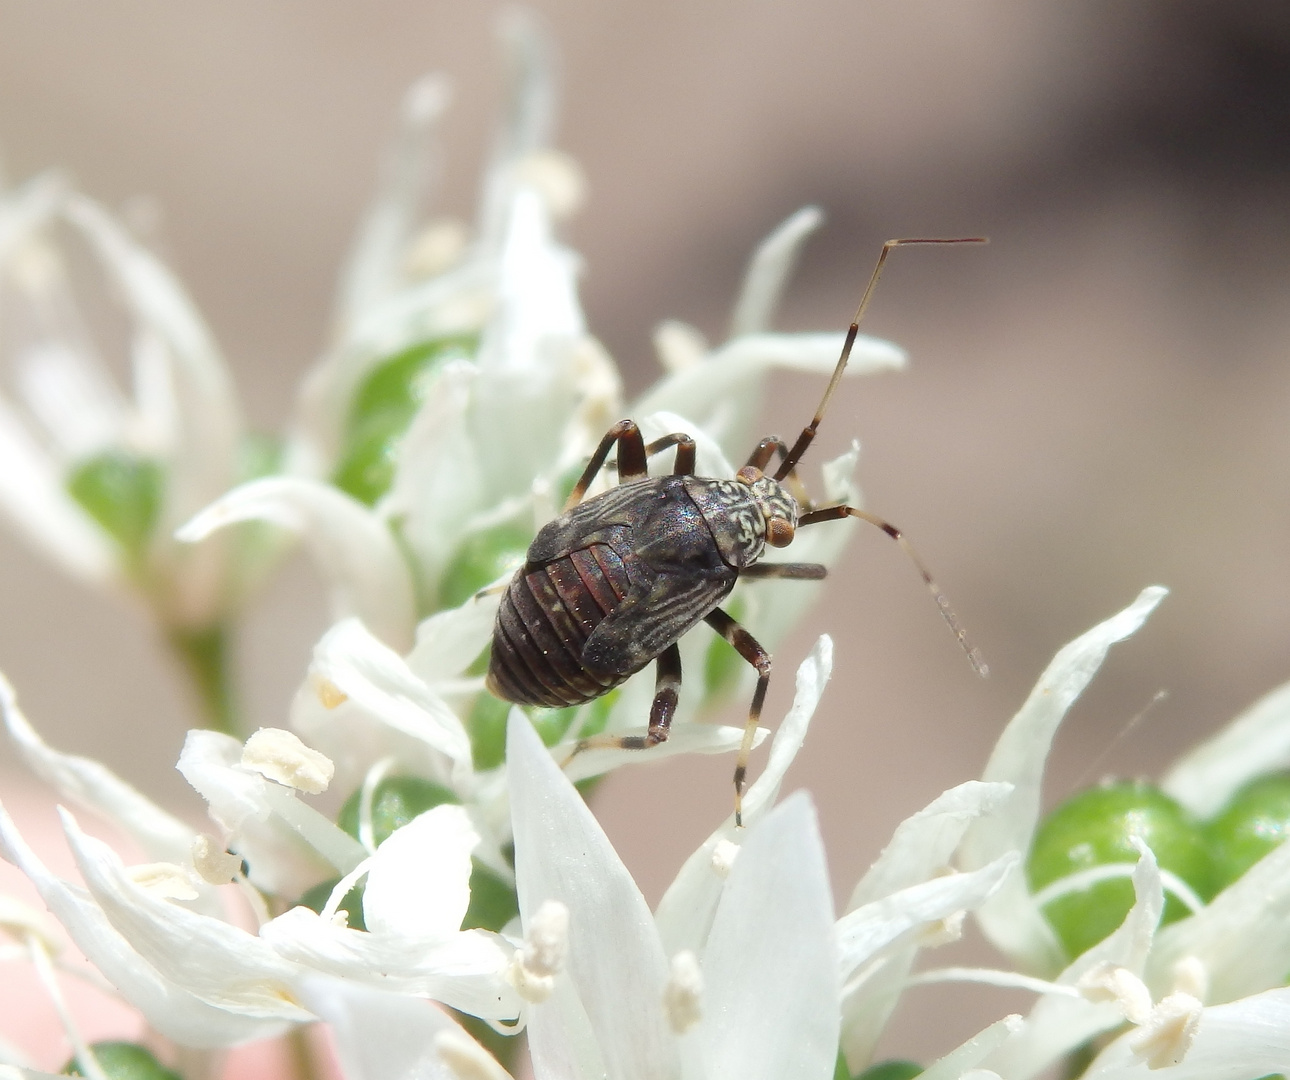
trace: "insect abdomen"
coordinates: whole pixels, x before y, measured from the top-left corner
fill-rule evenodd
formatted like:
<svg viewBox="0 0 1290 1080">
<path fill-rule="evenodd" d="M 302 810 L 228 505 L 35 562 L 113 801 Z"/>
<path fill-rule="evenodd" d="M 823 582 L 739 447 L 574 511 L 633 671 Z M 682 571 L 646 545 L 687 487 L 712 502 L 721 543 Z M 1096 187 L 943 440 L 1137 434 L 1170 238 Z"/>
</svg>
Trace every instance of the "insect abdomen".
<svg viewBox="0 0 1290 1080">
<path fill-rule="evenodd" d="M 610 545 L 597 543 L 533 569 L 521 570 L 509 585 L 501 601 L 491 653 L 487 687 L 496 695 L 512 702 L 556 707 L 576 705 L 595 699 L 619 683 L 625 676 L 595 677 L 586 667 L 581 656 L 589 635 L 628 593 L 629 579 L 622 561 Z"/>
</svg>

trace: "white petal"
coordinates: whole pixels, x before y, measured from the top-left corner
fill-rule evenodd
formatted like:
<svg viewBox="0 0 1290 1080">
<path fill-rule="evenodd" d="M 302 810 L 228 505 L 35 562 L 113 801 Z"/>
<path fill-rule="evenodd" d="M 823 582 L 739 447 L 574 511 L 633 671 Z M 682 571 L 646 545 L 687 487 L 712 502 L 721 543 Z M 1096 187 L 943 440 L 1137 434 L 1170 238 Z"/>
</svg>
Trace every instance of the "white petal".
<svg viewBox="0 0 1290 1080">
<path fill-rule="evenodd" d="M 410 742 L 413 753 L 403 764 L 412 769 L 424 761 L 428 750 L 467 770 L 471 759 L 469 738 L 459 718 L 429 686 L 414 674 L 402 657 L 378 640 L 359 620 L 349 619 L 335 625 L 315 647 L 310 676 L 298 694 L 292 723 L 335 761 L 343 776 L 352 781 L 382 755 L 372 756 L 371 727 L 390 729 L 406 737 L 385 751 Z M 332 697 L 324 704 L 317 693 L 321 684 Z M 338 705 L 333 697 L 338 693 L 343 699 Z"/>
<path fill-rule="evenodd" d="M 548 145 L 551 133 L 555 94 L 553 47 L 539 19 L 526 9 L 512 8 L 499 21 L 500 36 L 505 47 L 508 70 L 508 92 L 503 128 L 498 134 L 485 176 L 485 188 L 481 199 L 479 231 L 481 248 L 488 253 L 501 244 L 514 188 L 516 167 L 528 155 Z"/>
<path fill-rule="evenodd" d="M 336 619 L 357 614 L 377 635 L 400 648 L 410 645 L 414 620 L 412 583 L 403 557 L 386 523 L 358 501 L 327 484 L 295 477 L 267 477 L 239 486 L 212 503 L 175 533 L 179 541 L 194 542 L 236 522 L 254 520 L 272 523 L 302 535 L 332 588 L 332 606 Z"/>
<path fill-rule="evenodd" d="M 0 706 L 9 734 L 29 768 L 63 797 L 104 816 L 129 833 L 152 860 L 181 863 L 189 861 L 196 833 L 190 826 L 166 812 L 96 760 L 57 752 L 42 740 L 18 707 L 11 686 L 0 674 Z"/>
<path fill-rule="evenodd" d="M 928 1066 L 920 1075 L 928 1080 L 958 1080 L 968 1071 L 989 1059 L 989 1055 L 1000 1045 L 1020 1029 L 1024 1023 L 1020 1016 L 1010 1015 L 994 1023 L 937 1061 Z"/>
<path fill-rule="evenodd" d="M 368 854 L 359 843 L 290 791 L 240 766 L 242 743 L 214 731 L 190 730 L 177 766 L 183 776 L 209 803 L 211 816 L 230 833 L 230 846 L 248 861 L 250 880 L 264 890 L 288 897 L 297 896 L 310 886 L 338 871 L 342 875 L 355 867 Z"/>
<path fill-rule="evenodd" d="M 717 845 L 738 835 L 731 815 L 686 862 L 660 902 L 656 915 L 656 922 L 667 953 L 672 955 L 683 950 L 699 951 L 706 939 L 723 885 L 712 866 L 713 853 Z M 765 769 L 744 794 L 744 819 L 750 826 L 767 813 L 777 797 L 785 775 L 804 741 L 809 724 L 831 674 L 832 666 L 832 640 L 824 635 L 798 669 L 793 704 L 775 733 Z"/>
<path fill-rule="evenodd" d="M 831 892 L 813 805 L 805 793 L 794 794 L 750 830 L 722 895 L 703 957 L 705 1019 L 699 1028 L 708 1077 L 732 1080 L 827 1080 L 832 1077 L 837 1054 L 839 1026 L 839 990 Z"/>
<path fill-rule="evenodd" d="M 61 469 L 37 443 L 18 415 L 4 399 L 0 397 L 0 508 L 37 552 L 53 559 L 74 576 L 94 584 L 102 584 L 114 578 L 119 557 L 117 547 L 67 493 Z"/>
<path fill-rule="evenodd" d="M 793 213 L 759 244 L 750 262 L 732 319 L 730 338 L 769 330 L 788 278 L 798 258 L 803 243 L 822 223 L 823 215 L 818 207 L 808 206 Z"/>
<path fill-rule="evenodd" d="M 1067 711 L 1101 665 L 1111 645 L 1133 634 L 1165 595 L 1166 589 L 1150 586 L 1130 606 L 1059 650 L 1023 706 L 1001 734 L 981 779 L 1012 784 L 1015 788 L 999 811 L 972 824 L 961 846 L 961 864 L 966 869 L 977 868 L 1008 850 L 1028 851 L 1039 813 L 1043 769 L 1056 730 Z M 996 896 L 976 913 L 985 935 L 1025 971 L 1052 975 L 1062 967 L 1061 951 L 1047 922 L 1031 900 L 1026 884 L 1020 875 L 1006 883 Z"/>
<path fill-rule="evenodd" d="M 1194 815 L 1203 819 L 1215 815 L 1244 784 L 1259 776 L 1286 768 L 1290 763 L 1290 683 L 1269 693 L 1244 712 L 1217 734 L 1189 752 L 1172 767 L 1161 782 L 1161 787 Z"/>
<path fill-rule="evenodd" d="M 528 920 L 545 900 L 559 900 L 570 912 L 567 976 L 577 991 L 610 1076 L 627 1080 L 663 1080 L 677 1075 L 679 1066 L 674 1038 L 663 1013 L 663 997 L 670 971 L 644 898 L 575 788 L 560 771 L 530 725 L 514 710 L 508 728 L 507 759 L 511 790 L 518 895 L 522 919 Z M 568 1044 L 569 1034 L 554 1025 L 561 1017 L 545 1012 L 549 1005 L 533 1006 L 529 1027 L 536 1073 L 543 1075 L 549 1063 L 585 1059 L 585 1054 Z"/>
<path fill-rule="evenodd" d="M 983 814 L 994 813 L 1012 790 L 1011 784 L 969 781 L 945 792 L 926 807 L 901 823 L 896 829 L 890 842 L 857 885 L 847 905 L 849 911 L 893 892 L 940 874 L 949 863 L 969 825 Z"/>
<path fill-rule="evenodd" d="M 576 338 L 585 334 L 585 323 L 577 299 L 576 281 L 578 262 L 572 253 L 554 243 L 548 212 L 539 194 L 531 189 L 521 189 L 514 195 L 500 263 L 498 312 L 481 342 L 478 363 L 484 371 L 492 367 L 530 369 L 542 366 L 546 344 L 551 337 Z"/>
<path fill-rule="evenodd" d="M 438 74 L 425 76 L 413 83 L 404 96 L 397 137 L 388 149 L 377 190 L 362 223 L 344 275 L 339 303 L 339 325 L 343 327 L 359 321 L 365 311 L 401 285 L 403 262 L 431 182 L 438 179 L 437 128 L 451 98 L 448 79 Z"/>
<path fill-rule="evenodd" d="M 1008 853 L 979 870 L 939 877 L 900 890 L 882 899 L 866 904 L 842 917 L 837 924 L 839 960 L 844 979 L 848 979 L 878 952 L 923 925 L 942 920 L 960 911 L 976 909 L 997 891 L 1003 881 L 1017 869 L 1020 859 L 1016 853 Z"/>
<path fill-rule="evenodd" d="M 568 758 L 563 770 L 572 782 L 603 774 L 621 766 L 654 762 L 668 757 L 694 753 L 713 754 L 731 753 L 739 748 L 745 731 L 742 727 L 695 724 L 685 724 L 674 728 L 666 741 L 646 749 L 594 748 L 572 756 L 577 741 L 558 744 L 552 751 L 557 760 Z M 615 735 L 646 735 L 647 727 L 616 728 Z M 769 732 L 760 727 L 755 734 L 753 746 L 759 746 Z"/>
<path fill-rule="evenodd" d="M 464 807 L 444 804 L 427 811 L 394 832 L 381 844 L 369 865 L 363 904 L 364 920 L 369 932 L 430 940 L 445 939 L 458 932 L 470 901 L 471 854 L 481 841 Z"/>
<path fill-rule="evenodd" d="M 0 854 L 20 868 L 31 880 L 52 914 L 61 922 L 78 948 L 143 1016 L 153 1028 L 177 1042 L 194 1047 L 220 1047 L 278 1034 L 288 1028 L 289 1022 L 279 1019 L 263 1019 L 238 1015 L 210 1004 L 157 973 L 112 926 L 85 891 L 52 875 L 21 838 L 8 815 L 0 807 Z"/>
<path fill-rule="evenodd" d="M 60 458 L 70 461 L 81 460 L 123 441 L 127 426 L 127 403 L 97 357 L 87 355 L 73 340 L 46 340 L 22 350 L 15 358 L 20 394 L 29 411 L 40 423 L 58 449 Z"/>
<path fill-rule="evenodd" d="M 1209 977 L 1209 999 L 1222 1002 L 1282 984 L 1290 967 L 1290 845 L 1283 844 L 1257 863 L 1201 911 L 1159 931 L 1151 957 L 1149 982 L 1162 991 L 1171 977 L 1173 965 L 1186 957 L 1195 957 L 1204 965 Z"/>
<path fill-rule="evenodd" d="M 474 1044 L 468 1035 L 442 1010 L 423 1001 L 334 979 L 315 977 L 303 984 L 302 995 L 309 1005 L 332 1028 L 342 1072 L 346 1080 L 464 1080 L 445 1060 L 437 1041 L 445 1034 Z"/>
<path fill-rule="evenodd" d="M 1234 1002 L 1203 1009 L 1195 1039 L 1182 1064 L 1151 1070 L 1132 1049 L 1133 1029 L 1103 1051 L 1084 1074 L 1087 1080 L 1253 1080 L 1266 1075 L 1290 1071 L 1290 989 L 1280 988 Z"/>
<path fill-rule="evenodd" d="M 475 1015 L 504 1020 L 516 1018 L 522 1004 L 503 976 L 513 950 L 500 936 L 477 930 L 459 932 L 446 940 L 426 940 L 359 931 L 340 926 L 299 905 L 261 927 L 259 935 L 285 959 L 319 972 L 439 1001 Z"/>
<path fill-rule="evenodd" d="M 408 667 L 427 684 L 460 676 L 491 642 L 497 611 L 500 604 L 500 594 L 495 594 L 469 599 L 459 607 L 438 612 L 420 623 L 416 631 L 416 644 L 406 658 Z"/>
<path fill-rule="evenodd" d="M 235 926 L 159 898 L 133 881 L 118 857 L 106 844 L 81 832 L 71 815 L 62 811 L 63 828 L 88 889 L 114 928 L 165 978 L 219 1007 L 251 1017 L 307 1020 L 312 1017 L 294 1002 L 288 986 L 299 972 L 257 937 Z"/>
<path fill-rule="evenodd" d="M 35 233 L 49 223 L 67 196 L 68 186 L 66 179 L 58 173 L 48 172 L 35 177 L 17 189 L 0 197 L 0 267 L 5 265 L 17 249 Z"/>
<path fill-rule="evenodd" d="M 214 341 L 198 311 L 170 270 L 138 243 L 98 205 L 81 195 L 72 195 L 67 206 L 67 219 L 87 236 L 106 268 L 121 286 L 123 296 L 138 320 L 163 342 L 173 365 L 173 381 L 180 412 L 180 445 L 176 447 L 167 492 L 168 504 L 176 515 L 186 516 L 228 487 L 235 478 L 241 428 L 241 420 L 229 373 Z"/>
<path fill-rule="evenodd" d="M 1050 994 L 1042 996 L 1031 1010 L 1024 1025 L 988 1063 L 1005 1076 L 1031 1076 L 1058 1063 L 1085 1042 L 1124 1023 L 1123 1007 L 1115 1001 L 1094 1002 L 1085 996 L 1077 997 Z M 1070 964 L 1059 976 L 1056 982 L 1068 986 L 1078 986 L 1099 969 L 1120 968 L 1135 976 L 1141 974 L 1163 906 L 1163 891 L 1158 868 L 1153 854 L 1143 845 L 1133 876 L 1135 903 L 1119 928 Z"/>
</svg>

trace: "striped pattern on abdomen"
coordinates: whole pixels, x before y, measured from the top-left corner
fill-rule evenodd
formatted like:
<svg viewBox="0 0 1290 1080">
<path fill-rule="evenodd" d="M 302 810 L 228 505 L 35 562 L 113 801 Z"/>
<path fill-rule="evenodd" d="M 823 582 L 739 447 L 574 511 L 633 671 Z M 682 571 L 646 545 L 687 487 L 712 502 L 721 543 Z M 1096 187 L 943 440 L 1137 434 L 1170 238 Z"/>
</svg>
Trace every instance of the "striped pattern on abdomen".
<svg viewBox="0 0 1290 1080">
<path fill-rule="evenodd" d="M 576 705 L 595 699 L 624 679 L 614 675 L 597 679 L 583 666 L 582 653 L 590 634 L 627 594 L 629 582 L 625 567 L 613 549 L 605 544 L 593 544 L 513 579 L 502 598 L 494 638 L 487 682 L 492 693 L 511 702 L 556 707 Z"/>
</svg>

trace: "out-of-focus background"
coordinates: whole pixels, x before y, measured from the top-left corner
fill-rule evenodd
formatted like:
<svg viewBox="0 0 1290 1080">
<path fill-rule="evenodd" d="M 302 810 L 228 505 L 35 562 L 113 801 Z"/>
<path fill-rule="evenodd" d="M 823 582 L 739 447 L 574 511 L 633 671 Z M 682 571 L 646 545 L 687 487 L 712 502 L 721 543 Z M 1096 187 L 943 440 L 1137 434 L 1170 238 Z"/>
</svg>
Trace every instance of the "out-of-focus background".
<svg viewBox="0 0 1290 1080">
<path fill-rule="evenodd" d="M 922 549 L 992 667 L 989 681 L 976 680 L 902 554 L 878 534 L 858 534 L 818 606 L 779 650 L 769 717 L 787 706 L 795 667 L 820 631 L 835 635 L 838 669 L 789 784 L 813 789 L 840 897 L 902 819 L 950 785 L 978 774 L 992 741 L 1058 647 L 1157 582 L 1174 591 L 1140 635 L 1117 649 L 1062 731 L 1047 793 L 1053 801 L 1105 773 L 1149 775 L 1290 673 L 1290 9 L 1278 0 L 1069 0 L 1061 5 L 1002 0 L 818 0 L 626 4 L 537 0 L 563 56 L 560 144 L 585 166 L 591 197 L 567 235 L 586 260 L 583 297 L 591 325 L 639 391 L 656 377 L 650 331 L 665 316 L 688 320 L 720 339 L 752 246 L 795 207 L 819 203 L 829 220 L 808 248 L 779 322 L 782 329 L 843 329 L 882 240 L 896 235 L 990 235 L 989 248 L 904 251 L 892 259 L 866 328 L 910 350 L 907 373 L 846 383 L 831 408 L 817 462 L 859 436 L 865 504 L 900 524 Z M 300 375 L 325 342 L 334 283 L 406 85 L 428 69 L 448 72 L 455 86 L 440 210 L 469 218 L 501 91 L 495 5 L 403 0 L 372 4 L 237 0 L 199 6 L 125 0 L 81 5 L 0 0 L 0 145 L 10 181 L 61 165 L 92 195 L 152 225 L 223 345 L 254 423 L 279 429 Z M 137 611 L 86 593 L 0 531 L 0 665 L 51 742 L 94 756 L 193 815 L 199 803 L 171 768 L 193 713 Z M 729 761 L 717 758 L 622 770 L 596 796 L 606 826 L 653 903 L 687 854 L 729 809 Z M 317 578 L 298 560 L 256 606 L 240 649 L 255 724 L 279 724 L 326 617 Z M 907 1001 L 887 1050 L 926 1058 L 1024 1001 L 980 990 L 975 1008 L 949 1007 L 958 992 L 921 990 Z M 806 420 L 822 385 L 786 376 L 773 383 L 765 430 L 789 434 Z M 1162 688 L 1168 696 L 1121 734 Z"/>
</svg>

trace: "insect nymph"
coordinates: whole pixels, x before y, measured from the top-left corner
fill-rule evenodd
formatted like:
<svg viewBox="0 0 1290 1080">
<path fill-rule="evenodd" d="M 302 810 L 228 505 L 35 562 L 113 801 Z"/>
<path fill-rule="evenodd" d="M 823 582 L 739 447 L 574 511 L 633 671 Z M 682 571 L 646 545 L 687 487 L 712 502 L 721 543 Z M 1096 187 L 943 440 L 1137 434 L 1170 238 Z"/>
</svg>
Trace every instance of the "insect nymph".
<svg viewBox="0 0 1290 1080">
<path fill-rule="evenodd" d="M 823 579 L 827 569 L 818 563 L 760 562 L 766 548 L 788 546 L 799 528 L 853 516 L 879 526 L 910 553 L 948 623 L 979 673 L 986 673 L 936 584 L 896 527 L 866 512 L 846 505 L 813 508 L 794 471 L 811 442 L 848 361 L 859 325 L 888 254 L 895 246 L 934 243 L 984 243 L 982 238 L 893 240 L 885 244 L 849 329 L 836 368 L 812 419 L 791 448 L 774 436 L 762 439 L 733 480 L 694 476 L 696 447 L 689 434 L 673 433 L 646 445 L 635 422 L 623 419 L 605 434 L 559 516 L 541 529 L 503 595 L 495 624 L 487 686 L 497 696 L 514 703 L 557 707 L 578 705 L 596 699 L 654 661 L 658 679 L 645 736 L 597 735 L 577 745 L 645 748 L 666 741 L 682 684 L 678 639 L 703 620 L 735 648 L 759 674 L 734 775 L 736 822 L 741 824 L 741 800 L 749 753 L 769 682 L 771 657 L 750 634 L 718 606 L 740 579 Z M 616 445 L 619 485 L 584 502 L 584 496 Z M 673 474 L 651 479 L 646 468 L 649 457 L 675 447 Z M 777 453 L 780 459 L 772 475 L 767 470 Z"/>
</svg>

